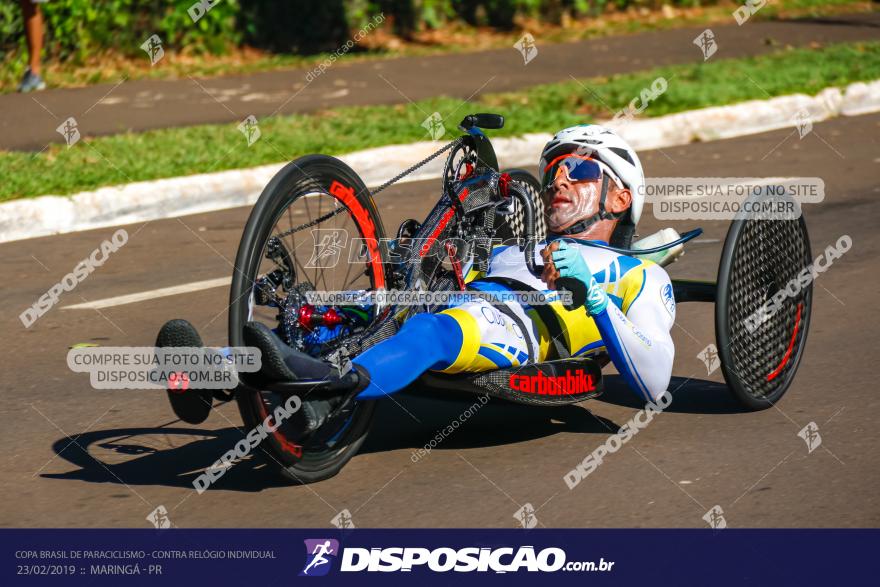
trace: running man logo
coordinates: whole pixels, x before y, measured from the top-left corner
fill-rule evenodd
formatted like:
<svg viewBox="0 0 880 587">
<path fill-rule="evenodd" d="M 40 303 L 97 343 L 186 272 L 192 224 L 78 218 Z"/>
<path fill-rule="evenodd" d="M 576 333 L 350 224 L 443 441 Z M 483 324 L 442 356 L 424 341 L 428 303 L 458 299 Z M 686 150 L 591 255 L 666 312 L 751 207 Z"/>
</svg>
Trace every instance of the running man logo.
<svg viewBox="0 0 880 587">
<path fill-rule="evenodd" d="M 306 563 L 299 576 L 322 576 L 327 575 L 331 568 L 332 560 L 338 556 L 339 550 L 339 544 L 337 540 L 331 539 L 304 539 L 306 549 L 307 557 Z"/>
<path fill-rule="evenodd" d="M 341 257 L 341 253 L 347 245 L 348 233 L 345 229 L 313 229 L 311 233 L 313 240 L 313 253 L 304 268 L 331 268 L 336 267 Z"/>
<path fill-rule="evenodd" d="M 822 440 L 818 426 L 814 421 L 811 421 L 796 434 L 805 441 L 808 449 L 808 454 L 812 453 L 817 448 L 822 444 Z"/>
<path fill-rule="evenodd" d="M 569 395 L 585 393 L 595 391 L 595 386 L 592 375 L 584 373 L 583 369 L 578 369 L 574 375 L 568 370 L 564 375 L 556 376 L 547 376 L 539 371 L 537 375 L 523 375 L 515 374 L 510 376 L 509 384 L 511 389 L 527 393 L 543 395 Z"/>
<path fill-rule="evenodd" d="M 249 115 L 237 126 L 238 130 L 246 137 L 248 147 L 252 146 L 261 136 L 261 132 L 259 128 L 257 118 L 253 115 Z"/>
<path fill-rule="evenodd" d="M 81 137 L 77 122 L 74 117 L 69 117 L 60 125 L 55 130 L 64 138 L 68 149 L 79 141 Z"/>
<path fill-rule="evenodd" d="M 727 523 L 724 516 L 724 512 L 720 505 L 715 505 L 701 517 L 702 519 L 707 522 L 712 529 L 719 530 L 727 528 Z"/>
<path fill-rule="evenodd" d="M 145 42 L 140 45 L 141 49 L 146 52 L 149 57 L 152 67 L 164 57 L 164 51 L 161 38 L 157 35 L 153 33 Z"/>
<path fill-rule="evenodd" d="M 707 375 L 711 375 L 720 365 L 720 359 L 717 347 L 711 343 L 703 349 L 697 356 L 705 365 L 707 369 Z"/>
<path fill-rule="evenodd" d="M 352 520 L 352 515 L 348 509 L 342 509 L 331 521 L 331 523 L 338 528 L 343 530 L 350 529 L 354 529 L 355 527 Z"/>
<path fill-rule="evenodd" d="M 538 522 L 537 518 L 535 515 L 536 511 L 531 503 L 526 503 L 512 516 L 519 521 L 522 527 L 526 529 L 534 528 Z"/>
<path fill-rule="evenodd" d="M 152 523 L 156 529 L 166 529 L 172 527 L 172 523 L 168 515 L 168 512 L 164 505 L 158 505 L 146 518 L 146 520 Z"/>
<path fill-rule="evenodd" d="M 714 32 L 710 29 L 706 29 L 692 41 L 701 51 L 703 55 L 704 61 L 708 60 L 719 49 L 715 37 Z"/>
<path fill-rule="evenodd" d="M 525 33 L 514 45 L 515 49 L 520 52 L 524 60 L 524 65 L 526 65 L 538 55 L 538 49 L 535 43 L 534 37 L 529 33 Z"/>
<path fill-rule="evenodd" d="M 443 124 L 443 119 L 439 112 L 434 112 L 421 123 L 421 126 L 427 130 L 432 141 L 437 141 L 444 136 L 446 130 Z"/>
</svg>

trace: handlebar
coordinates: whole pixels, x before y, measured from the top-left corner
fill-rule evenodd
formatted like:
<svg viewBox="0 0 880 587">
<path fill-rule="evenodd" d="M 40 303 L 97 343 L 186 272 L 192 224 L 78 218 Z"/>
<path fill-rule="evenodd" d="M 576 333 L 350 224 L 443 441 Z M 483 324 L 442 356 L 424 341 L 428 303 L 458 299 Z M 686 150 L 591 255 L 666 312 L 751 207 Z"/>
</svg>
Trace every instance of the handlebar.
<svg viewBox="0 0 880 587">
<path fill-rule="evenodd" d="M 459 128 L 464 131 L 468 131 L 473 127 L 488 129 L 501 129 L 504 125 L 504 118 L 502 115 L 489 113 L 478 113 L 465 116 L 459 125 Z"/>
</svg>

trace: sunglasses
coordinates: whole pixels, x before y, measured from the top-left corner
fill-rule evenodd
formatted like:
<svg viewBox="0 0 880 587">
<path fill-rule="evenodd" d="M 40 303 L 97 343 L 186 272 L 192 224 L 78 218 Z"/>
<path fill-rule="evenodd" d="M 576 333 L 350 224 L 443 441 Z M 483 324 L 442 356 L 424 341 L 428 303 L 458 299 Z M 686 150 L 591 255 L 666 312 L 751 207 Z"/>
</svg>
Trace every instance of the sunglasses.
<svg viewBox="0 0 880 587">
<path fill-rule="evenodd" d="M 620 187 L 622 187 L 620 180 L 605 164 L 588 157 L 571 154 L 566 154 L 558 157 L 552 161 L 545 167 L 542 185 L 546 189 L 553 183 L 561 172 L 571 181 L 595 181 L 600 180 L 604 171 Z"/>
</svg>

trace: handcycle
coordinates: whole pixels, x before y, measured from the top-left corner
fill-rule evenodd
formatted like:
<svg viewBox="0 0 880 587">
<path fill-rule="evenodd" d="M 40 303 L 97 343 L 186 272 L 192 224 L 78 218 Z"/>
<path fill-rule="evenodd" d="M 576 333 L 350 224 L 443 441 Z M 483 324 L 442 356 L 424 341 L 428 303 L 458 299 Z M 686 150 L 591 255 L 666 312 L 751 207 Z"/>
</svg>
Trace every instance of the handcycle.
<svg viewBox="0 0 880 587">
<path fill-rule="evenodd" d="M 393 335 L 414 314 L 442 309 L 443 304 L 395 305 L 375 296 L 373 303 L 309 304 L 309 295 L 318 292 L 460 292 L 467 289 L 462 267 L 485 271 L 493 244 L 502 241 L 519 246 L 529 271 L 539 276 L 543 268 L 535 259 L 535 247 L 546 234 L 539 181 L 522 168 L 502 171 L 485 130 L 502 128 L 505 119 L 497 114 L 470 114 L 458 126 L 464 133 L 424 160 L 371 191 L 351 168 L 335 157 L 309 154 L 288 164 L 269 182 L 249 215 L 236 257 L 229 304 L 229 346 L 244 347 L 243 328 L 249 320 L 268 324 L 287 345 L 333 364 L 345 373 L 351 358 Z M 723 376 L 733 396 L 748 410 L 764 409 L 778 402 L 791 385 L 805 347 L 811 314 L 812 286 L 808 284 L 793 295 L 778 295 L 812 262 L 809 239 L 804 218 L 757 219 L 746 215 L 732 221 L 725 240 L 716 282 L 672 280 L 674 302 L 714 302 L 716 346 Z M 476 393 L 536 407 L 578 403 L 603 393 L 602 368 L 608 356 L 573 357 L 558 343 L 552 360 L 478 373 L 450 375 L 428 372 L 413 387 Z M 357 453 L 369 432 L 378 400 L 349 398 L 316 430 L 303 437 L 293 421 L 277 422 L 260 447 L 287 480 L 306 483 L 333 477 Z M 293 395 L 307 397 L 345 393 L 345 377 L 331 380 L 258 381 L 243 374 L 235 390 L 169 389 L 168 396 L 177 415 L 191 424 L 206 420 L 214 399 L 236 401 L 247 430 L 258 426 Z M 440 198 L 423 221 L 406 220 L 389 240 L 374 198 L 378 193 L 445 152 Z M 655 247 L 633 249 L 632 229 L 616 231 L 609 245 L 595 244 L 624 254 L 649 255 L 677 247 L 702 233 L 697 228 Z M 586 293 L 578 281 L 561 279 L 556 282 L 569 310 L 582 306 Z M 325 261 L 339 257 L 346 237 L 356 243 L 343 263 Z M 559 339 L 552 315 L 541 315 L 555 341 Z M 772 300 L 774 312 L 759 313 Z M 756 311 L 762 316 L 760 326 L 754 327 Z M 544 385 L 524 384 L 537 379 Z"/>
</svg>

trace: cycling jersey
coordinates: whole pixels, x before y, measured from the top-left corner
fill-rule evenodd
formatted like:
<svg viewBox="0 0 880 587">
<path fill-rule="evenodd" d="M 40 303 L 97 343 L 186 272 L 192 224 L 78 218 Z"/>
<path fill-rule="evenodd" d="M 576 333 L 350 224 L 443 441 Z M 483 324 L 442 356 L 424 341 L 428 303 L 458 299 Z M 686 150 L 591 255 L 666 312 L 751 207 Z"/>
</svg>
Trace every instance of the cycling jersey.
<svg viewBox="0 0 880 587">
<path fill-rule="evenodd" d="M 655 263 L 590 246 L 568 239 L 569 243 L 579 249 L 598 283 L 608 295 L 610 302 L 606 310 L 591 318 L 583 307 L 567 311 L 559 300 L 549 303 L 561 325 L 565 344 L 571 356 L 588 356 L 603 352 L 607 354 L 634 391 L 647 400 L 656 398 L 666 390 L 671 374 L 674 349 L 670 333 L 676 310 L 670 281 L 665 271 Z M 458 320 L 466 340 L 461 354 L 444 372 L 479 371 L 522 364 L 527 353 L 527 345 L 517 326 L 483 300 L 469 303 L 442 312 Z M 530 288 L 545 292 L 550 300 L 557 297 L 542 281 L 528 270 L 518 246 L 495 248 L 485 276 L 510 278 Z M 537 355 L 532 360 L 540 362 L 552 358 L 553 350 L 548 329 L 533 308 L 511 302 L 510 308 L 523 319 Z M 477 279 L 470 284 L 473 289 L 490 291 L 503 286 Z M 536 263 L 541 263 L 540 254 L 543 243 L 535 248 Z"/>
<path fill-rule="evenodd" d="M 498 247 L 493 251 L 485 277 L 510 279 L 547 294 L 552 300 L 549 304 L 559 321 L 565 346 L 573 356 L 589 356 L 605 352 L 631 388 L 646 401 L 657 399 L 666 389 L 671 376 L 674 348 L 670 333 L 676 310 L 671 282 L 665 271 L 654 263 L 587 245 L 573 239 L 565 239 L 582 254 L 596 281 L 611 300 L 604 310 L 591 317 L 583 307 L 568 311 L 540 279 L 530 273 L 518 246 Z M 427 369 L 450 373 L 483 371 L 555 358 L 548 328 L 539 317 L 536 308 L 513 301 L 504 303 L 508 316 L 486 300 L 478 299 L 445 309 L 437 315 L 421 314 L 409 320 L 397 335 L 369 349 L 354 361 L 370 372 L 371 384 L 361 395 L 361 399 L 379 397 L 406 386 Z M 471 288 L 486 291 L 504 287 L 496 282 L 483 281 L 478 277 L 470 282 Z M 541 263 L 540 250 L 546 245 L 540 244 L 535 251 L 536 263 Z"/>
</svg>

